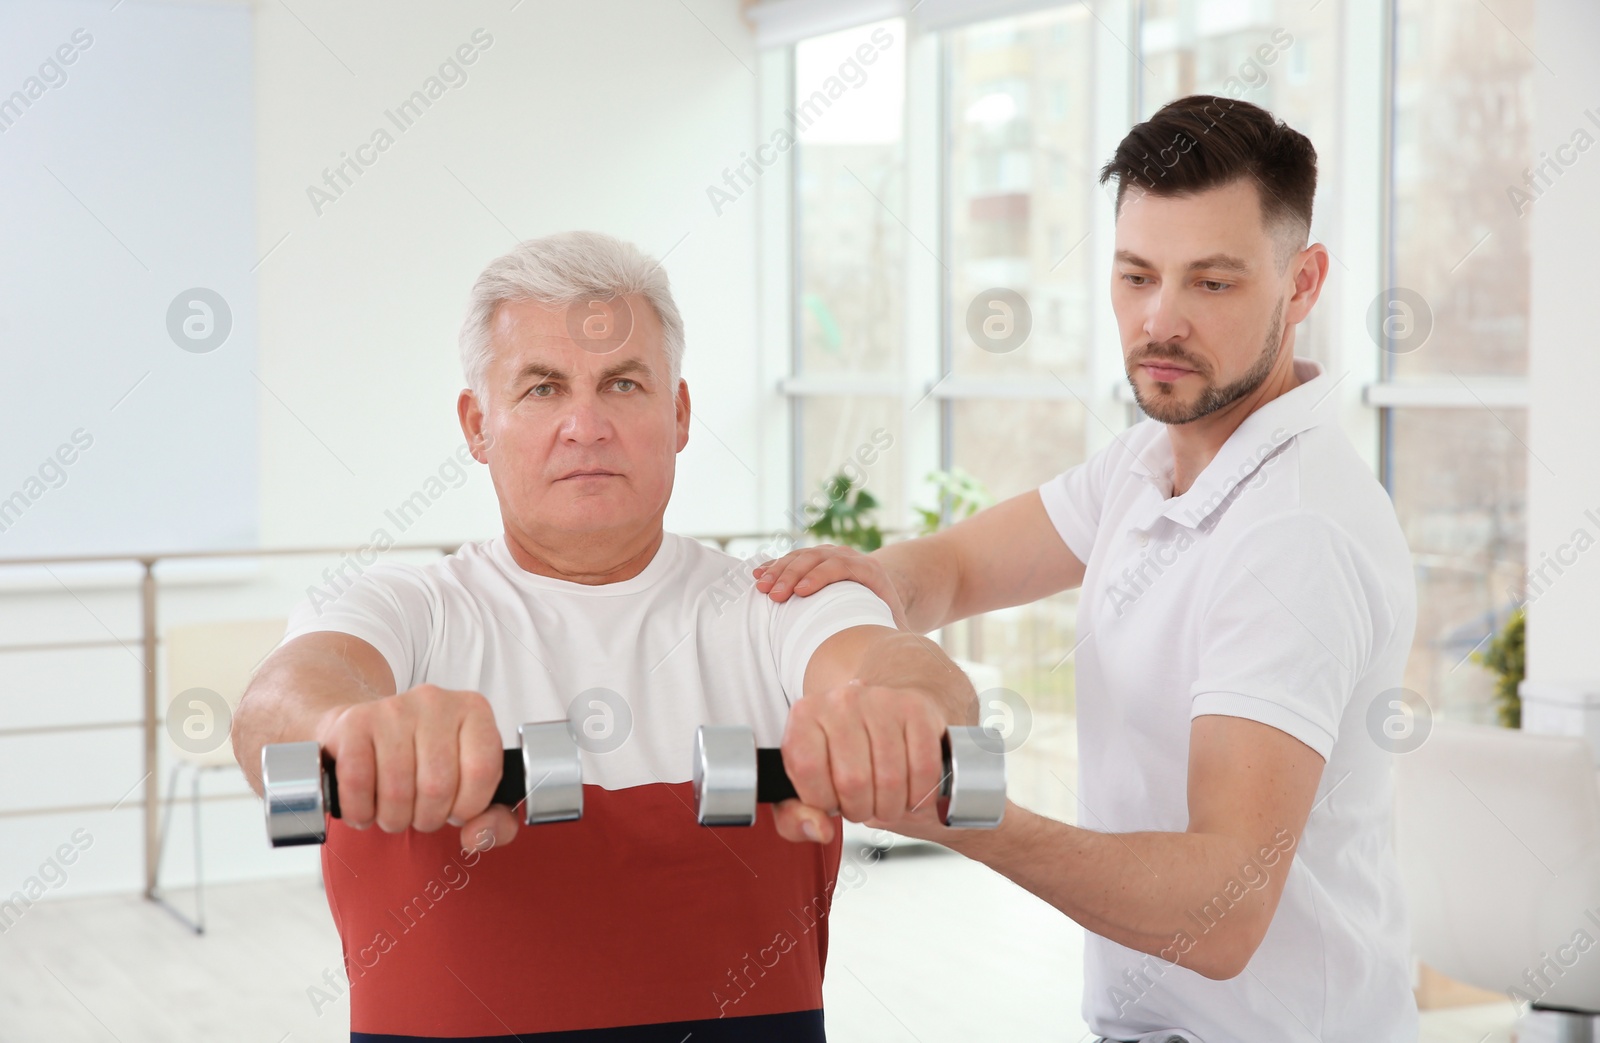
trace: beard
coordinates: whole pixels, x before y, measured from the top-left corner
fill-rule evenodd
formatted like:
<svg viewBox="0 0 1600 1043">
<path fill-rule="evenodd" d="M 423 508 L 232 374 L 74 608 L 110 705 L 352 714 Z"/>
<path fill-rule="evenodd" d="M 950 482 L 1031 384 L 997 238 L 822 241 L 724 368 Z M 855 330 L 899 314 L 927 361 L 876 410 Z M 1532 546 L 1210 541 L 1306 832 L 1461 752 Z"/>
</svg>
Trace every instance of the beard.
<svg viewBox="0 0 1600 1043">
<path fill-rule="evenodd" d="M 1190 358 L 1174 347 L 1150 344 L 1143 353 L 1126 364 L 1127 377 L 1137 404 L 1146 415 L 1164 424 L 1171 425 L 1190 423 L 1227 407 L 1255 391 L 1264 383 L 1275 363 L 1281 339 L 1284 304 L 1280 301 L 1258 357 L 1244 377 L 1221 387 L 1210 381 L 1200 360 Z M 1169 396 L 1172 383 L 1157 381 L 1158 397 L 1148 400 L 1140 391 L 1133 372 L 1138 365 L 1150 360 L 1167 360 L 1191 367 L 1205 383 L 1194 402 L 1187 405 Z"/>
</svg>

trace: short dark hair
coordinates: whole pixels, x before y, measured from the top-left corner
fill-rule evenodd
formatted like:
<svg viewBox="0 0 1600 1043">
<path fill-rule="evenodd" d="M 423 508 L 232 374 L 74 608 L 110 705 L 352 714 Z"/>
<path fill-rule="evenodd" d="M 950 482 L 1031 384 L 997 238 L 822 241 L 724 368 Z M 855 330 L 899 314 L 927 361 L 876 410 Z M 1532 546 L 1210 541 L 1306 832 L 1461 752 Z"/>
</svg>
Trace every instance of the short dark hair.
<svg viewBox="0 0 1600 1043">
<path fill-rule="evenodd" d="M 1316 151 L 1309 139 L 1258 105 L 1214 95 L 1193 95 L 1167 103 L 1148 120 L 1135 125 L 1119 144 L 1113 157 L 1100 171 L 1099 183 L 1117 178 L 1116 212 L 1120 214 L 1125 194 L 1131 185 L 1157 196 L 1184 196 L 1229 184 L 1248 176 L 1257 186 L 1264 226 L 1271 232 L 1275 226 L 1290 225 L 1310 232 L 1317 176 Z"/>
</svg>

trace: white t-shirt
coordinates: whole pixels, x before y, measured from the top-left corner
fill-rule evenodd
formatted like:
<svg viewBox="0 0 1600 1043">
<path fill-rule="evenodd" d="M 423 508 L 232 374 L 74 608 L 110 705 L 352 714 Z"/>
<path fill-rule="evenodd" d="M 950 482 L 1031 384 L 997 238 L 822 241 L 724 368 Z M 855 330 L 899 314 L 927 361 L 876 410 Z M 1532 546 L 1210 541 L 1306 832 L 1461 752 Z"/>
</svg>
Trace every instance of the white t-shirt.
<svg viewBox="0 0 1600 1043">
<path fill-rule="evenodd" d="M 1111 832 L 1186 831 L 1190 719 L 1213 714 L 1253 719 L 1281 730 L 1316 750 L 1326 761 L 1315 802 L 1266 937 L 1242 974 L 1221 983 L 1090 933 L 1086 940 L 1084 1012 L 1091 1029 L 1113 1039 L 1132 1039 L 1157 1030 L 1186 1030 L 1207 1043 L 1381 1043 L 1417 1039 L 1418 1023 L 1410 982 L 1409 937 L 1391 836 L 1392 758 L 1368 730 L 1375 702 L 1387 710 L 1410 650 L 1416 616 L 1413 566 L 1390 499 L 1336 424 L 1331 382 L 1315 362 L 1295 358 L 1298 385 L 1246 418 L 1187 492 L 1172 498 L 1173 459 L 1167 427 L 1149 419 L 1120 434 L 1115 444 L 1039 487 L 1046 510 L 1069 550 L 1088 566 L 1079 602 L 1077 665 L 1081 823 Z M 1189 946 L 1214 925 L 1232 901 L 1282 864 L 1272 852 L 1219 885 L 1217 899 L 1190 915 Z M 1188 946 L 1177 936 L 1173 956 Z"/>
<path fill-rule="evenodd" d="M 385 656 L 400 693 L 422 683 L 483 693 L 493 707 L 505 749 L 517 747 L 519 724 L 570 718 L 596 750 L 583 749 L 584 782 L 608 789 L 691 779 L 693 735 L 700 724 L 750 724 L 759 746 L 779 746 L 790 705 L 801 696 L 808 659 L 826 638 L 855 625 L 895 626 L 885 602 L 856 582 L 836 583 L 813 595 L 779 604 L 755 589 L 749 563 L 684 536 L 665 532 L 658 552 L 638 576 L 595 586 L 532 574 L 515 563 L 502 536 L 462 546 L 456 553 L 425 565 L 382 563 L 370 567 L 330 603 L 310 597 L 292 609 L 284 641 L 314 631 L 336 630 L 364 639 Z"/>
<path fill-rule="evenodd" d="M 831 902 L 842 846 L 792 843 L 780 837 L 765 809 L 750 829 L 708 830 L 695 823 L 690 786 L 693 739 L 699 724 L 749 724 L 761 746 L 778 746 L 812 653 L 830 635 L 863 623 L 893 627 L 889 607 L 859 583 L 842 583 L 780 605 L 755 589 L 748 562 L 670 532 L 641 574 L 620 582 L 591 586 L 527 573 L 512 560 L 503 537 L 469 545 L 435 563 L 372 565 L 331 602 L 313 595 L 292 611 L 285 640 L 321 629 L 351 634 L 370 642 L 387 660 L 400 692 L 422 683 L 483 693 L 493 708 L 504 748 L 517 746 L 519 723 L 571 719 L 578 728 L 584 779 L 583 819 L 523 829 L 514 844 L 463 858 L 456 829 L 388 834 L 331 820 L 321 858 L 328 899 L 344 953 L 352 1033 L 384 1038 L 475 1039 L 583 1031 L 585 1039 L 640 1038 L 639 1026 L 694 1028 L 698 1038 L 722 1018 L 747 1018 L 747 1038 L 822 1039 L 822 984 Z"/>
</svg>

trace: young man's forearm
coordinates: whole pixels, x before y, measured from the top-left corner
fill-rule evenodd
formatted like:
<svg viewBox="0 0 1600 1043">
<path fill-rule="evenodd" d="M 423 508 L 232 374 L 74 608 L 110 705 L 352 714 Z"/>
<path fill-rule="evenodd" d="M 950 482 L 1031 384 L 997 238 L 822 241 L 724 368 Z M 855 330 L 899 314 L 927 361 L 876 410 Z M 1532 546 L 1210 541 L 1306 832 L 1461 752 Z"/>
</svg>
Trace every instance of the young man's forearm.
<svg viewBox="0 0 1600 1043">
<path fill-rule="evenodd" d="M 313 640 L 276 652 L 251 682 L 235 714 L 231 734 L 235 755 L 250 785 L 259 795 L 262 791 L 259 771 L 261 747 L 273 743 L 313 739 L 317 723 L 330 709 L 394 694 L 394 684 L 383 682 L 390 672 L 385 662 L 379 672 L 370 661 L 358 666 L 351 656 L 362 654 L 349 646 L 350 637 L 317 634 Z"/>
<path fill-rule="evenodd" d="M 1175 962 L 1215 979 L 1238 975 L 1265 933 L 1290 866 L 1296 838 L 1285 829 L 1266 854 L 1238 838 L 1218 834 L 1159 832 L 1112 834 L 1080 829 L 1008 804 L 1002 826 L 995 831 L 951 833 L 946 845 L 985 864 L 1063 912 L 1085 928 L 1122 945 Z"/>
<path fill-rule="evenodd" d="M 872 553 L 888 574 L 900 598 L 908 626 L 915 634 L 924 634 L 947 624 L 959 587 L 959 571 L 955 549 L 940 533 L 890 544 Z"/>
</svg>

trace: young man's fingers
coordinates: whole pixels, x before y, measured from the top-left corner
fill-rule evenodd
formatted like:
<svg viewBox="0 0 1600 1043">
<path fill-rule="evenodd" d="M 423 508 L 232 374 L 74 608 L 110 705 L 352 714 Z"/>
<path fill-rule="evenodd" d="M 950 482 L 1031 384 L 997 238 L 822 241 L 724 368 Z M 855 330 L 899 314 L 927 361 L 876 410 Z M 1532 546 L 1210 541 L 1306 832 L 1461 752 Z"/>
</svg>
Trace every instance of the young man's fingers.
<svg viewBox="0 0 1600 1043">
<path fill-rule="evenodd" d="M 792 553 L 764 572 L 757 587 L 764 585 L 773 596 L 783 598 L 794 590 L 798 583 L 824 561 L 822 553 L 815 547 Z"/>
</svg>

